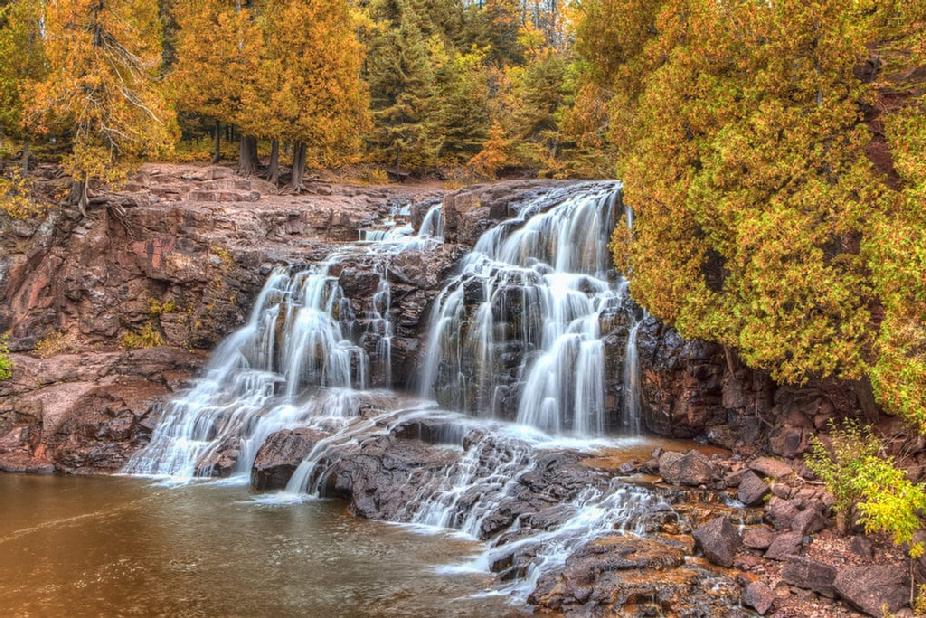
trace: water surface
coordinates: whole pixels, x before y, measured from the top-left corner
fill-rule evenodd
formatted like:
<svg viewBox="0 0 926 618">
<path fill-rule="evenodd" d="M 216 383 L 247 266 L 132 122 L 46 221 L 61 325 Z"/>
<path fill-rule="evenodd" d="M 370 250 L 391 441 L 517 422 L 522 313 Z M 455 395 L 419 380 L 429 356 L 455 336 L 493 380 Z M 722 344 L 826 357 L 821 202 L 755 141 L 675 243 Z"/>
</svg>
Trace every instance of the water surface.
<svg viewBox="0 0 926 618">
<path fill-rule="evenodd" d="M 33 616 L 164 615 L 177 616 L 427 616 L 444 615 L 479 616 L 519 614 L 503 597 L 480 594 L 490 586 L 490 578 L 477 574 L 447 576 L 437 572 L 440 567 L 458 563 L 480 550 L 477 543 L 444 534 L 425 535 L 398 526 L 355 518 L 337 501 L 315 501 L 285 506 L 258 504 L 246 487 L 212 482 L 172 488 L 159 487 L 146 480 L 121 477 L 0 476 L 0 616 Z"/>
</svg>

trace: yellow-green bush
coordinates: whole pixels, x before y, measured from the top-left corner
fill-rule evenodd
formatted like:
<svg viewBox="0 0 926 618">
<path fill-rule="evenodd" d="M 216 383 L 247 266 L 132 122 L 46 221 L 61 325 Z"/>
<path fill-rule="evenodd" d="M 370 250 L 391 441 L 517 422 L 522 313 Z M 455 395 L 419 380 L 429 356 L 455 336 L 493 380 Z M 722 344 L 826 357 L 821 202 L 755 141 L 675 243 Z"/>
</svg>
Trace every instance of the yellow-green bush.
<svg viewBox="0 0 926 618">
<path fill-rule="evenodd" d="M 159 330 L 150 322 L 143 325 L 137 332 L 129 331 L 125 332 L 120 339 L 123 347 L 128 350 L 137 349 L 144 349 L 158 347 L 164 344 L 163 338 Z"/>
<path fill-rule="evenodd" d="M 8 340 L 8 336 L 3 334 L 0 338 L 0 381 L 7 380 L 12 377 L 13 365 L 12 361 L 9 355 Z"/>
<path fill-rule="evenodd" d="M 897 546 L 906 546 L 911 557 L 920 557 L 924 550 L 922 545 L 914 542 L 915 535 L 922 526 L 922 517 L 926 512 L 926 486 L 911 482 L 891 457 L 884 454 L 881 442 L 869 429 L 847 420 L 841 427 L 833 425 L 828 447 L 818 438 L 814 439 L 811 453 L 806 460 L 807 465 L 824 483 L 835 498 L 834 509 L 843 527 L 854 513 L 856 523 L 862 525 L 867 533 L 886 533 Z"/>
</svg>

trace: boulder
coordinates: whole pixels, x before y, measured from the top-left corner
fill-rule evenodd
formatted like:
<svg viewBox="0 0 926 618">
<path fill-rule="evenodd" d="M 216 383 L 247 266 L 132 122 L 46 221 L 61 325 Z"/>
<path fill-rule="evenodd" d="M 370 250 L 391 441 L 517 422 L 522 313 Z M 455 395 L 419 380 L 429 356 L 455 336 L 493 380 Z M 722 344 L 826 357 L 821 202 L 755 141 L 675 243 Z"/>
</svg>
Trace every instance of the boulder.
<svg viewBox="0 0 926 618">
<path fill-rule="evenodd" d="M 738 500 L 749 506 L 754 506 L 760 504 L 765 496 L 769 493 L 769 486 L 757 475 L 753 471 L 748 471 L 743 476 L 739 484 L 737 495 Z"/>
<path fill-rule="evenodd" d="M 768 585 L 758 581 L 750 583 L 745 587 L 742 598 L 743 604 L 754 609 L 759 615 L 765 615 L 771 608 L 775 600 L 775 593 Z"/>
<path fill-rule="evenodd" d="M 266 490 L 281 489 L 285 487 L 295 470 L 318 442 L 328 434 L 309 428 L 297 428 L 277 432 L 269 436 L 257 452 L 251 473 L 251 482 L 253 487 L 258 490 Z"/>
<path fill-rule="evenodd" d="M 802 588 L 808 589 L 830 598 L 835 597 L 834 582 L 837 573 L 835 568 L 817 561 L 800 557 L 791 557 L 786 562 L 781 572 L 781 578 L 787 583 Z"/>
<path fill-rule="evenodd" d="M 736 530 L 727 517 L 716 517 L 696 529 L 693 534 L 698 547 L 700 547 L 706 558 L 715 564 L 726 567 L 732 567 L 736 553 L 740 549 L 742 541 Z"/>
<path fill-rule="evenodd" d="M 765 512 L 765 517 L 776 529 L 783 530 L 791 529 L 795 519 L 800 512 L 798 504 L 794 501 L 783 499 L 775 496 L 768 502 Z"/>
<path fill-rule="evenodd" d="M 707 483 L 713 478 L 714 472 L 713 466 L 707 456 L 695 450 L 692 450 L 685 454 L 674 452 L 664 452 L 659 459 L 659 472 L 663 479 L 669 483 L 695 486 Z"/>
<path fill-rule="evenodd" d="M 834 582 L 834 588 L 841 598 L 854 608 L 873 616 L 879 617 L 884 615 L 885 608 L 890 612 L 896 612 L 908 604 L 910 592 L 910 583 L 908 570 L 895 566 L 885 566 L 868 565 L 866 566 L 852 566 L 839 569 Z"/>
<path fill-rule="evenodd" d="M 745 547 L 752 549 L 765 549 L 770 546 L 776 535 L 769 527 L 763 525 L 748 527 L 743 534 L 743 543 Z"/>
<path fill-rule="evenodd" d="M 781 533 L 776 536 L 769 546 L 765 554 L 766 557 L 777 560 L 785 560 L 790 557 L 799 555 L 802 547 L 803 539 L 802 534 L 791 531 Z"/>
<path fill-rule="evenodd" d="M 804 536 L 818 532 L 824 528 L 825 522 L 820 510 L 817 506 L 812 506 L 802 511 L 798 512 L 793 519 L 791 526 L 792 530 L 799 533 Z"/>
<path fill-rule="evenodd" d="M 769 457 L 760 457 L 750 463 L 749 467 L 764 477 L 779 479 L 793 474 L 793 470 L 790 465 L 783 461 Z"/>
</svg>

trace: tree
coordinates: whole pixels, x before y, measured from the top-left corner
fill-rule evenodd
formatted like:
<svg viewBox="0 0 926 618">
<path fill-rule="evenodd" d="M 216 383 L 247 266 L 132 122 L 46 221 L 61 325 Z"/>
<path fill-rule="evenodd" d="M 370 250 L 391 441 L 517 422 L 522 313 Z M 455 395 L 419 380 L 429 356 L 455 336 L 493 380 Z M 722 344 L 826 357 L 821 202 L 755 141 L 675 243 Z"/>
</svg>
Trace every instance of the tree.
<svg viewBox="0 0 926 618">
<path fill-rule="evenodd" d="M 370 88 L 371 108 L 374 123 L 371 144 L 378 158 L 388 161 L 397 168 L 403 165 L 415 168 L 425 167 L 435 163 L 440 141 L 428 131 L 426 124 L 434 102 L 431 96 L 435 87 L 434 76 L 429 56 L 428 41 L 418 22 L 424 17 L 415 14 L 412 0 L 374 0 L 368 10 L 370 17 L 378 26 L 371 34 L 368 44 L 369 51 L 364 74 Z"/>
<path fill-rule="evenodd" d="M 0 7 L 0 134 L 22 141 L 22 176 L 28 175 L 30 142 L 33 137 L 24 121 L 24 92 L 43 80 L 46 71 L 45 58 L 40 26 L 41 17 L 41 4 L 36 0 L 17 0 Z"/>
<path fill-rule="evenodd" d="M 261 100 L 246 106 L 248 116 L 243 122 L 256 134 L 265 126 L 269 137 L 288 140 L 294 144 L 292 190 L 302 190 L 303 171 L 307 162 L 315 166 L 331 165 L 359 149 L 361 136 L 367 127 L 368 93 L 360 78 L 363 50 L 356 36 L 347 0 L 267 0 L 261 20 L 264 49 L 261 74 L 267 76 L 267 82 L 256 93 Z"/>
<path fill-rule="evenodd" d="M 94 179 L 110 181 L 123 177 L 130 167 L 144 157 L 156 157 L 172 147 L 176 131 L 174 113 L 163 94 L 159 78 L 162 48 L 158 3 L 153 0 L 62 0 L 46 4 L 45 49 L 49 71 L 44 81 L 31 90 L 32 99 L 28 112 L 32 127 L 47 130 L 49 117 L 64 121 L 72 136 L 72 150 L 63 163 L 74 179 L 72 199 L 84 213 L 88 201 L 87 184 Z"/>
<path fill-rule="evenodd" d="M 172 10 L 178 26 L 175 54 L 177 58 L 170 79 L 179 110 L 202 114 L 212 118 L 218 123 L 241 126 L 247 120 L 247 111 L 244 103 L 245 93 L 261 76 L 259 65 L 262 39 L 252 7 L 239 1 L 223 0 L 179 0 Z M 254 174 L 257 168 L 257 142 L 252 134 L 244 132 L 241 137 L 239 151 L 239 171 L 245 175 Z M 218 157 L 220 128 L 217 124 L 215 133 L 216 151 L 214 158 Z"/>
<path fill-rule="evenodd" d="M 509 142 L 505 137 L 504 129 L 500 122 L 495 121 L 492 125 L 487 139 L 483 146 L 481 151 L 470 160 L 469 166 L 479 174 L 494 180 L 499 169 L 505 166 L 509 161 L 508 151 L 509 147 Z"/>
</svg>

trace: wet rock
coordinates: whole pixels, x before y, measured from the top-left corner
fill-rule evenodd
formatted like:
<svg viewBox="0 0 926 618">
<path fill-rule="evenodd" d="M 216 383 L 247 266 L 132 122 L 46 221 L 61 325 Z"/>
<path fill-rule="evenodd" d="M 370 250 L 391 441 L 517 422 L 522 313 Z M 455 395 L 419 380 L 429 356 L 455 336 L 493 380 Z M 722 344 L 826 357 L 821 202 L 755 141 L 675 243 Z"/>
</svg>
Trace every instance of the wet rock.
<svg viewBox="0 0 926 618">
<path fill-rule="evenodd" d="M 764 615 L 772 608 L 776 598 L 774 591 L 764 583 L 756 581 L 750 583 L 745 587 L 742 600 L 743 604 L 756 610 L 757 614 Z"/>
<path fill-rule="evenodd" d="M 836 577 L 836 569 L 830 566 L 811 559 L 798 557 L 791 557 L 786 562 L 781 572 L 782 579 L 789 584 L 802 588 L 808 589 L 830 598 L 835 596 L 834 582 Z"/>
<path fill-rule="evenodd" d="M 757 475 L 753 471 L 748 471 L 743 476 L 739 484 L 737 494 L 737 498 L 748 506 L 754 506 L 760 504 L 769 491 L 769 486 Z"/>
<path fill-rule="evenodd" d="M 834 587 L 839 596 L 853 607 L 872 616 L 881 617 L 885 608 L 890 612 L 895 612 L 906 606 L 909 600 L 910 586 L 909 575 L 905 569 L 889 566 L 868 565 L 856 567 L 845 567 L 839 570 L 834 582 Z"/>
<path fill-rule="evenodd" d="M 741 539 L 735 528 L 726 517 L 717 517 L 695 529 L 693 536 L 707 559 L 721 566 L 729 567 L 733 565 L 734 558 L 741 545 Z"/>
<path fill-rule="evenodd" d="M 693 450 L 685 454 L 673 452 L 664 452 L 659 459 L 659 472 L 664 480 L 673 484 L 682 484 L 695 486 L 710 482 L 714 474 L 713 466 L 707 456 L 697 451 Z"/>
<path fill-rule="evenodd" d="M 251 485 L 258 490 L 271 490 L 284 488 L 292 476 L 295 470 L 317 443 L 327 435 L 323 432 L 309 428 L 297 428 L 277 432 L 269 436 L 257 452 L 251 472 Z"/>
<path fill-rule="evenodd" d="M 777 560 L 785 560 L 793 556 L 797 556 L 800 554 L 803 542 L 803 538 L 801 534 L 796 532 L 783 532 L 776 536 L 769 546 L 765 554 L 766 557 Z"/>
<path fill-rule="evenodd" d="M 743 534 L 743 543 L 745 547 L 752 549 L 765 549 L 769 547 L 776 536 L 774 532 L 766 526 L 762 525 L 758 526 L 747 527 Z"/>
</svg>

